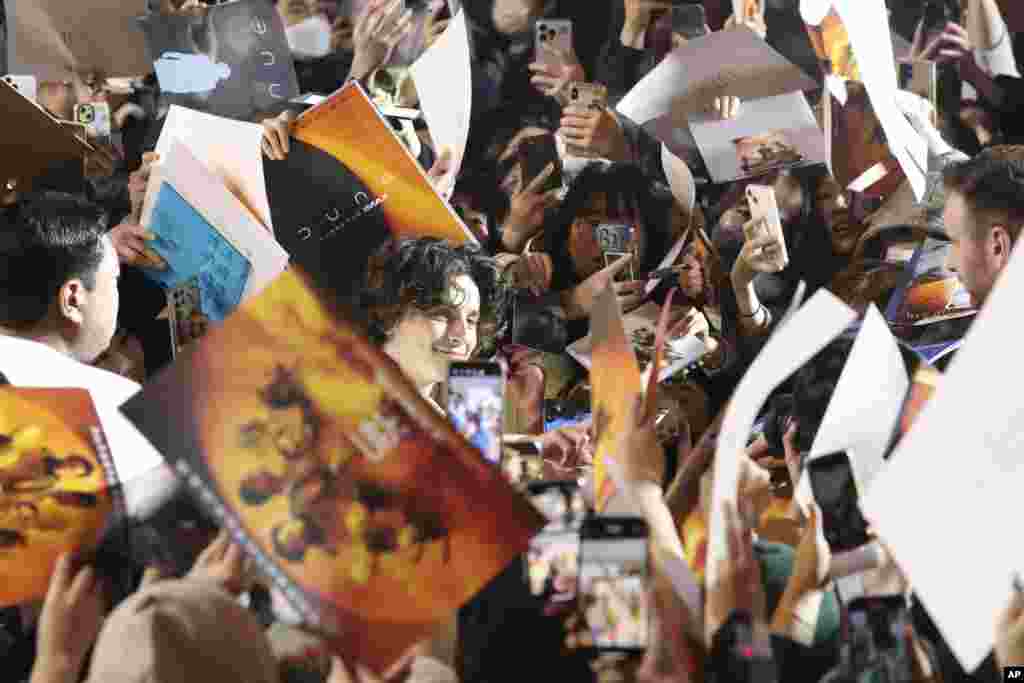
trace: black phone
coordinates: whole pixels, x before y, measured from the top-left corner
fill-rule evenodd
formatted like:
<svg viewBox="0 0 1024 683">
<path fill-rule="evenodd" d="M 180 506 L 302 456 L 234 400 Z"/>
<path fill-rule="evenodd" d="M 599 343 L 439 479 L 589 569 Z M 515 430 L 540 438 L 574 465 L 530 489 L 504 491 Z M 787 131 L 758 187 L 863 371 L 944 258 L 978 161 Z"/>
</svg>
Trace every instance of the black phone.
<svg viewBox="0 0 1024 683">
<path fill-rule="evenodd" d="M 527 491 L 531 502 L 549 522 L 530 542 L 525 564 L 525 575 L 531 594 L 540 598 L 545 606 L 545 611 L 558 611 L 570 608 L 576 596 L 577 575 L 579 567 L 580 529 L 587 514 L 585 501 L 577 483 L 570 481 L 541 481 L 528 484 Z"/>
<path fill-rule="evenodd" d="M 852 670 L 850 674 L 857 680 L 876 680 L 907 681 L 912 680 L 911 661 L 906 645 L 906 631 L 911 622 L 907 603 L 903 595 L 859 596 L 848 603 L 849 630 L 845 646 L 849 649 L 850 657 L 846 660 Z M 875 674 L 883 674 L 876 678 Z"/>
<path fill-rule="evenodd" d="M 561 188 L 563 183 L 562 166 L 553 134 L 544 134 L 523 139 L 519 145 L 518 152 L 522 174 L 522 187 L 524 188 L 536 178 L 542 174 L 547 166 L 553 164 L 554 170 L 544 183 L 538 189 L 538 193 L 543 193 Z"/>
<path fill-rule="evenodd" d="M 957 22 L 957 17 L 950 5 L 943 0 L 926 0 L 923 10 L 923 31 L 926 37 L 940 33 L 948 22 Z"/>
<path fill-rule="evenodd" d="M 672 7 L 671 22 L 673 32 L 678 33 L 688 40 L 695 39 L 707 34 L 708 27 L 705 7 L 701 4 L 683 4 Z"/>
<path fill-rule="evenodd" d="M 810 485 L 815 499 L 821 509 L 824 535 L 833 553 L 847 551 L 861 546 L 870 541 L 867 531 L 867 524 L 860 511 L 857 487 L 849 457 L 844 450 L 817 458 L 808 462 L 807 467 Z"/>
<path fill-rule="evenodd" d="M 503 370 L 499 364 L 486 362 L 453 362 L 449 365 L 448 380 L 448 416 L 457 430 L 474 446 L 479 449 L 486 460 L 494 464 L 500 464 L 502 450 L 501 443 L 504 408 L 504 392 L 505 380 Z"/>
<path fill-rule="evenodd" d="M 646 597 L 648 569 L 648 527 L 643 519 L 628 517 L 587 517 L 580 528 L 580 553 L 577 586 L 577 640 L 586 651 L 641 652 L 646 649 L 649 637 L 648 607 Z"/>
<path fill-rule="evenodd" d="M 545 399 L 544 404 L 544 432 L 550 431 L 565 427 L 579 426 L 591 420 L 592 416 L 592 409 L 589 401 L 577 401 L 562 399 Z"/>
</svg>

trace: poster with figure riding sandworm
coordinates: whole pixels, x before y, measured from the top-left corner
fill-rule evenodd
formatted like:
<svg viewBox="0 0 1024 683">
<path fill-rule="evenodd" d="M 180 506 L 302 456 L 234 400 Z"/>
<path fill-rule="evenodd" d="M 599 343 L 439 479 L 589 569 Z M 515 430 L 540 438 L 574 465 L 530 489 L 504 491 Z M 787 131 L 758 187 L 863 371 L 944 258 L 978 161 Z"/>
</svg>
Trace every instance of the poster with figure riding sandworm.
<svg viewBox="0 0 1024 683">
<path fill-rule="evenodd" d="M 309 626 L 325 634 L 333 648 L 381 673 L 458 609 L 520 553 L 543 524 L 543 517 L 422 398 L 389 357 L 361 336 L 337 311 L 334 296 L 316 288 L 299 267 L 293 267 L 202 339 L 121 409 L 166 457 L 204 506 L 229 529 Z"/>
</svg>

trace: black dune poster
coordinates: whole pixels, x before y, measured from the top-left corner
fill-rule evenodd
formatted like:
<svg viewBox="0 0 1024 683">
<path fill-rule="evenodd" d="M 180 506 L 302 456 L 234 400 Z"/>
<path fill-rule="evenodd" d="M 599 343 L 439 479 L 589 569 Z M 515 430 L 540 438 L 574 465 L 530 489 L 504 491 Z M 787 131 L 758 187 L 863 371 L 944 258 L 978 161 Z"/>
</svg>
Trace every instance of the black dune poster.
<svg viewBox="0 0 1024 683">
<path fill-rule="evenodd" d="M 282 21 L 273 4 L 262 0 L 236 0 L 224 4 L 212 6 L 201 16 L 173 16 L 154 13 L 139 19 L 146 38 L 161 91 L 171 103 L 230 118 L 250 120 L 255 116 L 299 95 L 298 84 Z"/>
<path fill-rule="evenodd" d="M 360 179 L 332 155 L 293 137 L 288 156 L 283 161 L 264 159 L 264 173 L 276 238 L 291 257 L 292 262 L 299 265 L 315 280 L 317 285 L 343 298 L 358 293 L 364 281 L 368 257 L 391 236 L 381 204 Z"/>
</svg>

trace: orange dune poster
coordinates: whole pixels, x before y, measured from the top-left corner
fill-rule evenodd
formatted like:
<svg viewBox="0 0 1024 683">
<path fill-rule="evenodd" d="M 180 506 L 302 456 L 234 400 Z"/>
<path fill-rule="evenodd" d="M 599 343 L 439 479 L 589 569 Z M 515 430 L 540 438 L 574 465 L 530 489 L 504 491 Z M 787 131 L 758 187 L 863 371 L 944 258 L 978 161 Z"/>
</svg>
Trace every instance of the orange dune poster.
<svg viewBox="0 0 1024 683">
<path fill-rule="evenodd" d="M 415 390 L 391 359 L 356 333 L 298 268 L 292 268 L 203 339 L 188 356 L 152 382 L 122 409 L 176 468 L 203 501 L 238 538 L 310 626 L 322 632 L 336 648 L 380 673 L 482 588 L 526 547 L 544 519 Z"/>
<path fill-rule="evenodd" d="M 613 289 L 609 286 L 597 297 L 591 317 L 592 352 L 590 374 L 592 389 L 592 405 L 596 442 L 594 473 L 595 509 L 602 513 L 615 492 L 615 484 L 607 469 L 606 458 L 621 459 L 629 456 L 613 452 L 624 421 L 631 419 L 634 402 L 641 391 L 641 377 L 636 356 L 631 345 L 627 340 L 620 307 Z"/>
<path fill-rule="evenodd" d="M 123 510 L 115 473 L 91 398 L 86 390 L 3 387 L 0 391 L 0 577 L 0 607 L 15 605 L 43 598 L 46 593 L 53 566 L 60 554 L 95 547 L 115 515 Z"/>
<path fill-rule="evenodd" d="M 295 123 L 292 134 L 295 138 L 329 153 L 354 173 L 381 202 L 384 216 L 393 236 L 397 238 L 438 237 L 457 243 L 476 240 L 453 210 L 434 190 L 420 166 L 396 135 L 359 84 L 350 81 L 325 101 L 303 114 Z"/>
</svg>

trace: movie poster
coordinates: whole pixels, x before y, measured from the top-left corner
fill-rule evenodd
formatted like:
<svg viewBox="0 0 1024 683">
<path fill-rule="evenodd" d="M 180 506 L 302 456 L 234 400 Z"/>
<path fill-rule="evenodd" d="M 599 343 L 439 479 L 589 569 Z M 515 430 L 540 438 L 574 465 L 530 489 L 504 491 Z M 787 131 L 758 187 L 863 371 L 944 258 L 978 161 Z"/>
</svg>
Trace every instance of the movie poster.
<svg viewBox="0 0 1024 683">
<path fill-rule="evenodd" d="M 320 294 L 298 268 L 291 269 L 233 315 L 123 407 L 123 411 L 160 450 L 199 497 L 239 539 L 310 625 L 324 632 L 339 652 L 358 655 L 365 665 L 381 672 L 471 597 L 528 545 L 529 539 L 543 525 L 543 518 L 418 394 L 388 357 L 360 336 L 332 310 L 332 297 Z"/>
<path fill-rule="evenodd" d="M 22 604 L 45 597 L 55 562 L 62 553 L 94 548 L 114 521 L 123 515 L 124 508 L 117 476 L 93 403 L 87 391 L 79 389 L 47 389 L 4 386 L 0 390 L 0 576 L 0 607 Z"/>
<path fill-rule="evenodd" d="M 229 118 L 249 120 L 255 115 L 287 102 L 299 95 L 298 83 L 282 20 L 274 5 L 263 0 L 236 0 L 224 4 L 212 6 L 199 16 L 164 15 L 155 12 L 139 19 L 153 59 L 153 65 L 163 96 L 171 103 Z"/>
</svg>

